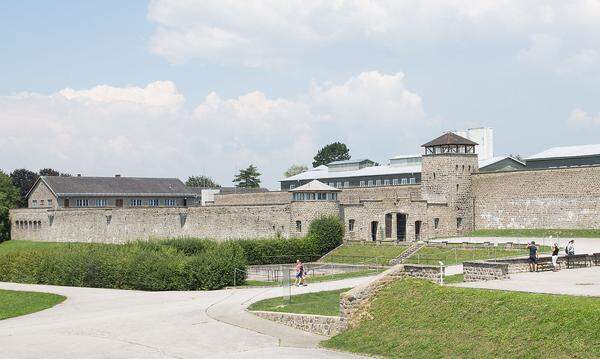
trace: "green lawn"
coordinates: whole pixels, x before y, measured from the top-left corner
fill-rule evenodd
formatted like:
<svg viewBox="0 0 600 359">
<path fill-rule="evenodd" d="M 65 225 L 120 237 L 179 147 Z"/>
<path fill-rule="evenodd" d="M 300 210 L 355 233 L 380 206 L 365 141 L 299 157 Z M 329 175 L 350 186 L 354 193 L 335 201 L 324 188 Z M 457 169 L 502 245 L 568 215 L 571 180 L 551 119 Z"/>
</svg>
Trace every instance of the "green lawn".
<svg viewBox="0 0 600 359">
<path fill-rule="evenodd" d="M 23 315 L 43 310 L 52 307 L 66 299 L 65 297 L 58 295 L 46 293 L 0 290 L 0 320 Z"/>
<path fill-rule="evenodd" d="M 307 283 L 314 283 L 352 278 L 367 276 L 371 275 L 375 275 L 381 272 L 381 270 L 362 270 L 359 271 L 344 273 L 311 277 L 310 276 L 306 278 Z M 282 284 L 279 282 L 274 282 L 251 280 L 247 280 L 245 284 L 247 286 L 278 286 Z M 293 282 L 294 278 L 289 281 Z"/>
<path fill-rule="evenodd" d="M 600 358 L 600 298 L 550 295 L 462 288 L 437 285 L 429 282 L 413 279 L 408 279 L 395 282 L 381 291 L 373 301 L 369 310 L 373 319 L 363 320 L 358 326 L 321 343 L 324 347 L 360 353 L 398 358 Z"/>
<path fill-rule="evenodd" d="M 360 264 L 369 264 L 388 265 L 390 260 L 396 258 L 406 250 L 409 246 L 386 245 L 364 244 L 344 244 L 338 248 L 328 256 L 324 258 L 324 262 L 333 263 Z"/>
<path fill-rule="evenodd" d="M 281 297 L 269 299 L 257 302 L 250 305 L 249 310 L 264 311 L 283 312 L 303 314 L 308 314 L 332 316 L 340 316 L 340 311 L 339 302 L 340 294 L 349 290 L 349 288 L 345 289 L 296 295 L 291 296 L 289 304 Z"/>
<path fill-rule="evenodd" d="M 451 284 L 464 282 L 464 274 L 460 273 L 462 274 L 457 274 L 446 276 L 444 278 L 444 284 Z"/>
<path fill-rule="evenodd" d="M 521 256 L 525 256 L 529 253 L 528 249 L 512 249 L 492 247 L 469 249 L 458 248 L 457 246 L 450 246 L 446 247 L 424 247 L 407 259 L 404 263 L 415 264 L 422 264 L 437 265 L 440 260 L 446 265 L 451 265 L 463 263 L 464 261 L 488 259 Z M 546 246 L 540 246 L 540 253 L 545 253 L 550 251 L 550 247 Z"/>
<path fill-rule="evenodd" d="M 468 233 L 467 236 L 476 237 L 536 237 L 540 238 L 549 236 L 567 238 L 600 238 L 600 229 L 481 229 L 483 230 L 478 230 Z"/>
</svg>

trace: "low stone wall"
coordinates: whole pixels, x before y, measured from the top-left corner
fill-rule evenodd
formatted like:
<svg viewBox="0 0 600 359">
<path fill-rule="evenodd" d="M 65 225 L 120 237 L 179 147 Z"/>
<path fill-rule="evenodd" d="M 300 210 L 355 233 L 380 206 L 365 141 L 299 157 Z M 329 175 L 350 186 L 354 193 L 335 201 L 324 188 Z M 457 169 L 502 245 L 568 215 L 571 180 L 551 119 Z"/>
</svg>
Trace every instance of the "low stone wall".
<svg viewBox="0 0 600 359">
<path fill-rule="evenodd" d="M 392 267 L 378 275 L 372 280 L 356 287 L 341 295 L 340 306 L 341 316 L 347 320 L 347 324 L 350 328 L 356 325 L 364 318 L 368 318 L 368 309 L 370 304 L 370 300 L 378 291 L 391 282 L 398 279 L 408 277 L 412 277 L 430 280 L 439 283 L 440 281 L 441 268 L 437 266 L 419 265 L 404 265 L 400 264 Z"/>
<path fill-rule="evenodd" d="M 327 336 L 333 336 L 338 334 L 346 328 L 346 320 L 341 317 L 287 313 L 272 312 L 264 311 L 252 311 L 252 313 L 262 318 L 266 319 L 298 329 L 320 335 Z"/>
<path fill-rule="evenodd" d="M 471 262 L 464 262 L 463 267 L 464 281 L 466 282 L 483 281 L 490 280 L 509 279 L 509 264 L 507 263 L 490 262 L 482 261 L 473 261 Z"/>
</svg>

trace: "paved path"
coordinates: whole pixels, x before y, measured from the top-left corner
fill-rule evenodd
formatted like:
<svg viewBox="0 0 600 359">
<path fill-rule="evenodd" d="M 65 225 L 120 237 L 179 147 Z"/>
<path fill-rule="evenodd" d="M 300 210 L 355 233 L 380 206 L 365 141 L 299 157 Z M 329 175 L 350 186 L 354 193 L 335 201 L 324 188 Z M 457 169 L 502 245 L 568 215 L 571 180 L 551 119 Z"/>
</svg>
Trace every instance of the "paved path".
<svg viewBox="0 0 600 359">
<path fill-rule="evenodd" d="M 504 243 L 508 242 L 519 243 L 527 243 L 533 240 L 538 244 L 550 246 L 557 241 L 557 239 L 543 238 L 504 237 L 458 237 L 456 238 L 451 238 L 436 240 L 437 241 L 445 241 L 453 243 L 471 242 L 476 243 L 490 242 L 495 243 Z M 572 239 L 575 240 L 575 244 L 576 254 L 595 253 L 600 253 L 600 238 L 595 239 L 593 238 L 560 238 L 558 241 L 559 246 L 563 248 L 567 245 L 568 241 Z"/>
<path fill-rule="evenodd" d="M 456 286 L 475 288 L 481 288 L 516 291 L 558 294 L 563 294 L 585 296 L 600 296 L 600 267 L 589 267 L 591 268 L 572 269 L 555 272 L 543 272 L 533 273 L 529 272 L 525 273 L 511 274 L 511 278 L 507 280 L 499 280 L 479 282 L 463 283 L 457 284 Z"/>
<path fill-rule="evenodd" d="M 353 355 L 314 348 L 315 344 L 324 338 L 258 318 L 245 312 L 244 308 L 252 302 L 262 299 L 282 295 L 282 288 L 262 288 L 236 289 L 202 292 L 150 292 L 1 283 L 0 288 L 5 289 L 50 292 L 68 296 L 66 301 L 50 309 L 24 316 L 0 321 L 0 358 L 61 358 L 281 358 L 357 358 Z M 317 283 L 304 288 L 292 288 L 293 294 L 350 287 L 366 281 L 371 277 L 364 277 L 324 283 Z"/>
</svg>

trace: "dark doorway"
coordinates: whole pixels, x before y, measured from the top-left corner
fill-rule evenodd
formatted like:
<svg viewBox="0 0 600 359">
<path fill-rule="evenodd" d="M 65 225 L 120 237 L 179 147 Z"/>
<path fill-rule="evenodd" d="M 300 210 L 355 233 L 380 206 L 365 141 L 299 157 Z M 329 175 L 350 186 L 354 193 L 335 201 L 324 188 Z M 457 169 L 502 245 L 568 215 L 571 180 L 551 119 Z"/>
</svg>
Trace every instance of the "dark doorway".
<svg viewBox="0 0 600 359">
<path fill-rule="evenodd" d="M 116 207 L 123 207 L 123 199 L 116 199 Z"/>
<path fill-rule="evenodd" d="M 186 207 L 187 207 L 187 198 L 184 198 L 183 201 L 183 206 Z"/>
<path fill-rule="evenodd" d="M 376 221 L 372 221 L 371 224 L 371 237 L 372 241 L 376 241 L 377 240 L 377 236 L 378 222 Z"/>
<path fill-rule="evenodd" d="M 392 215 L 393 214 L 389 213 L 385 215 L 385 237 L 387 238 L 391 238 L 392 236 Z"/>
<path fill-rule="evenodd" d="M 407 216 L 406 214 L 398 213 L 397 216 L 397 241 L 405 241 L 406 239 L 406 224 Z"/>
<path fill-rule="evenodd" d="M 64 206 L 65 208 L 69 208 L 70 206 L 70 202 L 68 198 L 65 198 L 64 201 Z"/>
<path fill-rule="evenodd" d="M 419 221 L 416 221 L 415 224 L 415 239 L 416 241 L 420 240 L 421 224 L 423 222 Z"/>
</svg>

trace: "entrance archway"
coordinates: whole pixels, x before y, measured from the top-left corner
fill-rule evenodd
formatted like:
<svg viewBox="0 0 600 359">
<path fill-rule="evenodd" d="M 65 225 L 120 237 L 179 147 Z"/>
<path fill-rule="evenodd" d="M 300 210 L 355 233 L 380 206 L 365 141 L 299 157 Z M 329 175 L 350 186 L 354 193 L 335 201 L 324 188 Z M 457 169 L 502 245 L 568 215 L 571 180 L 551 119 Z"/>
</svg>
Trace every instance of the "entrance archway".
<svg viewBox="0 0 600 359">
<path fill-rule="evenodd" d="M 397 236 L 396 240 L 399 241 L 405 241 L 406 239 L 406 231 L 407 215 L 402 213 L 397 213 L 396 230 Z"/>
<path fill-rule="evenodd" d="M 371 239 L 372 241 L 376 241 L 377 240 L 377 236 L 378 222 L 376 221 L 372 221 L 371 224 Z"/>
<path fill-rule="evenodd" d="M 385 238 L 391 238 L 392 236 L 392 221 L 393 217 L 391 213 L 387 213 L 385 216 Z"/>
</svg>

